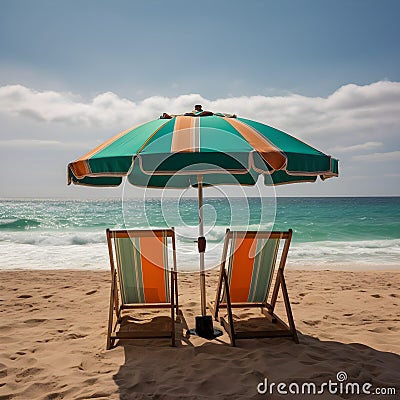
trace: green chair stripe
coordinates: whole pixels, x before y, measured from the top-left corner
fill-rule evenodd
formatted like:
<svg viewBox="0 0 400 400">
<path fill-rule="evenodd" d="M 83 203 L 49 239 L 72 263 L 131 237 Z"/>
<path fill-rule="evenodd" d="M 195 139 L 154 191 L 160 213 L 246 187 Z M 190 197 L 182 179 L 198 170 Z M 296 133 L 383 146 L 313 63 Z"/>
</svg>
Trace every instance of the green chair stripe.
<svg viewBox="0 0 400 400">
<path fill-rule="evenodd" d="M 140 242 L 139 238 L 115 238 L 116 257 L 120 282 L 122 302 L 125 304 L 140 303 L 145 303 L 142 272 L 140 249 Z"/>
<path fill-rule="evenodd" d="M 276 262 L 279 245 L 279 239 L 259 239 L 257 242 L 256 255 L 254 259 L 253 273 L 249 292 L 248 301 L 251 302 L 264 302 L 269 292 L 272 276 Z"/>
<path fill-rule="evenodd" d="M 237 234 L 236 232 L 232 232 L 232 237 L 230 246 L 229 255 L 227 262 L 228 264 L 227 273 L 228 285 L 230 286 L 232 271 L 233 262 L 234 262 L 235 245 L 237 238 Z M 226 302 L 226 288 L 224 284 L 223 294 L 222 297 L 222 301 Z"/>
</svg>

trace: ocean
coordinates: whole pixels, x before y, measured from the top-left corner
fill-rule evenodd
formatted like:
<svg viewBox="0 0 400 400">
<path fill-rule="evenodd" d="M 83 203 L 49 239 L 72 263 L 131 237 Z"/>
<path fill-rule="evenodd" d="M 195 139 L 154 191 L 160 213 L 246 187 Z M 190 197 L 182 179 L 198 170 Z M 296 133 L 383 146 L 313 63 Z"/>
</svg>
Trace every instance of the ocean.
<svg viewBox="0 0 400 400">
<path fill-rule="evenodd" d="M 225 229 L 274 230 L 294 229 L 293 239 L 288 259 L 288 269 L 343 269 L 347 270 L 374 269 L 400 269 L 400 197 L 372 197 L 296 198 L 282 197 L 277 199 L 267 198 L 204 198 L 204 211 L 205 229 L 207 240 L 206 269 L 215 268 L 220 260 Z M 0 269 L 59 269 L 104 270 L 109 268 L 108 256 L 105 235 L 105 228 L 122 228 L 139 229 L 174 226 L 176 230 L 178 267 L 183 271 L 198 271 L 197 243 L 193 243 L 197 236 L 197 199 L 191 198 L 171 199 L 154 199 L 140 200 L 62 200 L 0 199 Z"/>
</svg>

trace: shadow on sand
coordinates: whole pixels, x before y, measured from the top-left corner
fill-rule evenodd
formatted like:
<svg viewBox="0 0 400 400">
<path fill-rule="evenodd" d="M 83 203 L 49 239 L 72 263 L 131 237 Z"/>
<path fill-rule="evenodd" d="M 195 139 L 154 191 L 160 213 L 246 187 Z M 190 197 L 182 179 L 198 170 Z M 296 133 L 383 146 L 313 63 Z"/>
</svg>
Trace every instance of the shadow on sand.
<svg viewBox="0 0 400 400">
<path fill-rule="evenodd" d="M 230 399 L 290 399 L 294 398 L 307 399 L 372 398 L 362 392 L 362 385 L 369 383 L 371 392 L 381 387 L 388 392 L 390 388 L 394 388 L 398 396 L 389 394 L 378 396 L 385 399 L 397 399 L 400 392 L 400 355 L 379 351 L 361 344 L 348 344 L 332 341 L 321 341 L 316 338 L 299 333 L 300 344 L 295 344 L 292 340 L 284 338 L 239 340 L 237 348 L 231 347 L 226 333 L 221 337 L 211 341 L 196 337 L 186 337 L 185 333 L 188 327 L 182 316 L 181 323 L 177 323 L 177 346 L 173 348 L 168 340 L 161 339 L 157 340 L 122 341 L 116 344 L 124 348 L 125 362 L 114 377 L 121 399 Z M 338 372 L 344 372 L 348 377 L 343 383 L 356 383 L 360 389 L 360 394 L 346 394 L 346 387 L 337 386 L 338 393 L 332 394 L 326 385 L 323 394 L 279 394 L 277 390 L 278 383 L 286 383 L 286 391 L 291 383 L 293 392 L 298 386 L 300 391 L 304 383 L 315 384 L 317 392 L 323 383 L 338 382 L 337 377 Z M 267 377 L 269 393 L 259 394 L 256 387 L 264 381 Z M 257 326 L 258 319 L 254 318 L 246 322 L 246 327 Z M 314 390 L 312 384 L 309 390 L 306 386 L 304 393 Z"/>
</svg>

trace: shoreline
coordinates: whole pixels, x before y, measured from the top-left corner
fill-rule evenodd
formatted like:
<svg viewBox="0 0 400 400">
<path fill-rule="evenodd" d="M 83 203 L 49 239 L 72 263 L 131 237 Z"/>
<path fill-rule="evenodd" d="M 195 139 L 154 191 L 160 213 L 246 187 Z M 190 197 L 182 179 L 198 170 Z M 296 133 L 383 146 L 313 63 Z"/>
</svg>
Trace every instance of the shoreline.
<svg viewBox="0 0 400 400">
<path fill-rule="evenodd" d="M 298 267 L 288 262 L 285 269 L 285 273 L 298 272 L 361 272 L 390 273 L 400 273 L 400 264 L 386 264 L 380 269 L 376 268 L 376 263 L 371 263 L 371 268 L 367 268 L 368 263 L 360 263 L 356 264 L 352 263 L 345 263 L 328 265 L 319 263 L 303 265 Z M 3 272 L 17 272 L 21 271 L 34 272 L 96 272 L 100 273 L 109 271 L 109 265 L 98 267 L 97 268 L 91 267 L 83 268 L 82 266 L 74 268 L 69 267 L 65 268 L 34 268 L 12 267 L 8 268 L 0 267 L 0 274 Z M 198 266 L 192 270 L 184 270 L 180 271 L 178 266 L 178 273 L 184 275 L 189 275 L 198 273 Z M 218 273 L 219 267 L 206 269 L 206 273 Z"/>
</svg>

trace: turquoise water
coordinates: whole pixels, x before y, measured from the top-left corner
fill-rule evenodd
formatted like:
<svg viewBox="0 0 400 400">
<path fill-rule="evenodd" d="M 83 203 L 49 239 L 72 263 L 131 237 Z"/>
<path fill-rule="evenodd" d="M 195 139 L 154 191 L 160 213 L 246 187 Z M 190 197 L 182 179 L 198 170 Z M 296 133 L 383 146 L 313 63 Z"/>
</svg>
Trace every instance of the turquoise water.
<svg viewBox="0 0 400 400">
<path fill-rule="evenodd" d="M 382 268 L 398 268 L 400 251 L 400 197 L 361 197 L 357 198 L 279 198 L 275 200 L 270 198 L 205 198 L 204 203 L 204 218 L 208 243 L 206 260 L 210 269 L 218 263 L 222 247 L 222 241 L 226 227 L 241 229 L 265 229 L 286 230 L 290 228 L 295 232 L 288 262 L 296 268 L 361 268 L 373 269 Z M 139 228 L 175 226 L 177 233 L 178 259 L 190 268 L 197 269 L 198 255 L 194 241 L 197 236 L 197 199 L 185 198 L 181 199 L 155 199 L 122 201 L 114 200 L 69 201 L 65 200 L 0 200 L 0 268 L 80 268 L 99 269 L 108 268 L 104 230 L 108 228 Z"/>
</svg>

